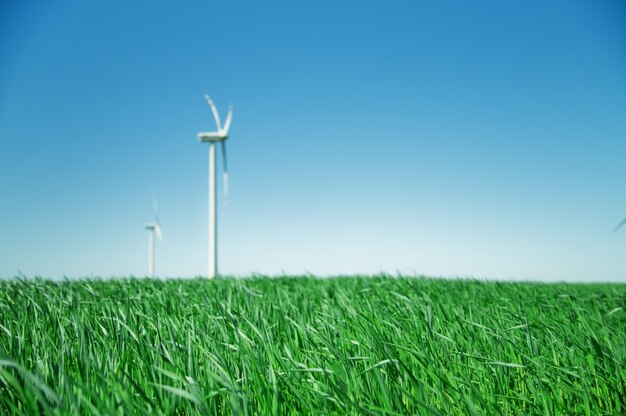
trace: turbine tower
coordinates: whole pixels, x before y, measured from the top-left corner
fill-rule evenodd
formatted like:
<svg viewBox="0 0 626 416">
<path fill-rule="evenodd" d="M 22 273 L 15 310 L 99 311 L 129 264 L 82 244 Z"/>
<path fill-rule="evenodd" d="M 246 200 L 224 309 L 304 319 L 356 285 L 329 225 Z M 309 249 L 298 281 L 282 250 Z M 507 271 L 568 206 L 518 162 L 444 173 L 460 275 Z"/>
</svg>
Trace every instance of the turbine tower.
<svg viewBox="0 0 626 416">
<path fill-rule="evenodd" d="M 148 277 L 154 277 L 155 267 L 155 233 L 160 242 L 163 239 L 162 234 L 160 223 L 158 219 L 157 208 L 157 201 L 155 196 L 153 202 L 153 206 L 155 218 L 155 221 L 147 224 L 146 223 L 145 227 L 148 231 Z"/>
<path fill-rule="evenodd" d="M 224 125 L 222 126 L 218 112 L 214 104 L 209 95 L 204 95 L 207 101 L 213 114 L 218 131 L 208 132 L 203 132 L 198 134 L 198 141 L 209 144 L 209 219 L 208 223 L 209 235 L 208 262 L 208 278 L 214 278 L 217 274 L 217 211 L 216 202 L 217 198 L 216 179 L 216 164 L 215 147 L 217 143 L 221 143 L 221 147 L 224 167 L 224 201 L 226 201 L 228 194 L 228 174 L 226 154 L 226 142 L 232 118 L 232 106 L 229 106 L 228 113 Z"/>
</svg>

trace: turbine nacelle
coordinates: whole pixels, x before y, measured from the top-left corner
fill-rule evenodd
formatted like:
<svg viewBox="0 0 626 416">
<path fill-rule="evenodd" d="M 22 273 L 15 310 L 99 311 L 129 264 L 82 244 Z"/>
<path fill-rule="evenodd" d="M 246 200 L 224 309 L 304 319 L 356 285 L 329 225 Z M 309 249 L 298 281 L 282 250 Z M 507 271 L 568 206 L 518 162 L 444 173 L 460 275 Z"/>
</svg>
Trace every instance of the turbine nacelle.
<svg viewBox="0 0 626 416">
<path fill-rule="evenodd" d="M 228 136 L 223 134 L 219 132 L 203 132 L 198 134 L 198 140 L 201 142 L 222 142 L 228 139 Z"/>
<path fill-rule="evenodd" d="M 157 222 L 155 223 L 149 223 L 145 225 L 145 228 L 150 231 L 154 231 L 156 234 L 159 240 L 162 240 L 162 233 L 160 224 Z"/>
</svg>

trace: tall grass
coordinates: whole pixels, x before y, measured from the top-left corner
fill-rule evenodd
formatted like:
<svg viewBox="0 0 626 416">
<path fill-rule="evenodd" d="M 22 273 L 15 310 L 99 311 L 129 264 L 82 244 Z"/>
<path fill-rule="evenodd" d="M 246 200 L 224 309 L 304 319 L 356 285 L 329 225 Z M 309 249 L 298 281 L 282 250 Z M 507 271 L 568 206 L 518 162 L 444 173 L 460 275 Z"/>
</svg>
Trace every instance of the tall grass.
<svg viewBox="0 0 626 416">
<path fill-rule="evenodd" d="M 227 280 L 92 280 L 64 282 L 10 280 L 0 283 L 0 414 L 320 414 L 384 414 L 463 415 L 558 414 L 609 415 L 626 414 L 626 285 L 579 285 L 350 277 L 330 279 L 298 278 Z"/>
</svg>

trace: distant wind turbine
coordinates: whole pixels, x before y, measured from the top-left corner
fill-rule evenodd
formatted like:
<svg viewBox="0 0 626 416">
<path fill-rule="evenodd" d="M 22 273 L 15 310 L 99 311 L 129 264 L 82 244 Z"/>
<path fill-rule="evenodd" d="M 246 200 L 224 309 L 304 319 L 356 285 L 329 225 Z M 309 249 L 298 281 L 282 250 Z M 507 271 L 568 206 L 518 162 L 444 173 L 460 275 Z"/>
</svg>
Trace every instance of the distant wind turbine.
<svg viewBox="0 0 626 416">
<path fill-rule="evenodd" d="M 224 201 L 226 201 L 228 196 L 228 172 L 226 154 L 226 142 L 232 118 L 233 109 L 230 105 L 224 125 L 222 126 L 218 112 L 214 104 L 209 95 L 204 95 L 207 101 L 213 114 L 218 131 L 208 132 L 203 132 L 198 134 L 198 140 L 204 143 L 209 142 L 209 223 L 208 278 L 214 278 L 217 274 L 217 212 L 216 201 L 217 197 L 216 180 L 216 167 L 215 146 L 217 142 L 221 143 L 221 147 L 223 160 L 224 174 L 223 178 L 224 182 Z"/>
<path fill-rule="evenodd" d="M 626 223 L 626 218 L 620 222 L 613 230 L 612 233 L 615 233 L 621 229 Z"/>
<path fill-rule="evenodd" d="M 160 242 L 163 238 L 160 224 L 158 217 L 158 213 L 157 200 L 155 196 L 153 199 L 153 206 L 155 221 L 147 224 L 146 223 L 145 227 L 148 231 L 148 277 L 154 277 L 155 269 L 155 233 Z"/>
</svg>

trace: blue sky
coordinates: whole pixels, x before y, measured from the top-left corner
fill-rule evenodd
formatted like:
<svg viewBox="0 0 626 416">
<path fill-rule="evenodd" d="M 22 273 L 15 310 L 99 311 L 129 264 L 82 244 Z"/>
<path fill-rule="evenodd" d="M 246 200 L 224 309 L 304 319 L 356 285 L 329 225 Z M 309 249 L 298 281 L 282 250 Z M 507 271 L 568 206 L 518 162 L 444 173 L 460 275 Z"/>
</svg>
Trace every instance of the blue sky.
<svg viewBox="0 0 626 416">
<path fill-rule="evenodd" d="M 229 141 L 230 195 L 227 211 L 220 213 L 220 272 L 227 274 L 313 274 L 328 275 L 381 272 L 506 279 L 626 281 L 626 230 L 613 236 L 610 231 L 626 214 L 626 6 L 620 1 L 591 2 L 567 1 L 271 2 L 190 2 L 176 6 L 166 2 L 2 2 L 0 15 L 0 275 L 60 277 L 145 275 L 148 240 L 144 224 L 152 220 L 152 193 L 157 193 L 164 240 L 157 248 L 157 275 L 190 277 L 207 273 L 207 146 L 197 142 L 196 133 L 214 128 L 203 94 L 210 93 L 223 113 L 230 102 L 236 107 Z"/>
</svg>

